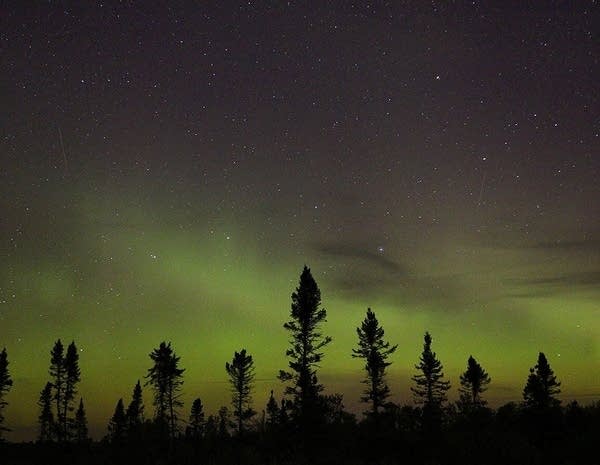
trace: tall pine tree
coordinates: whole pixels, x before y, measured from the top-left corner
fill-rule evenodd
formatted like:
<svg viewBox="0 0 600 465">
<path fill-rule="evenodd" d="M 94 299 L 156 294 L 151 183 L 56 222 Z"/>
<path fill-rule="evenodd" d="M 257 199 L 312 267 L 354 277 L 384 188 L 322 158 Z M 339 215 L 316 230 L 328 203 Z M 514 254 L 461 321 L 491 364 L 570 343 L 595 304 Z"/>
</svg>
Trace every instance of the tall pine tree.
<svg viewBox="0 0 600 465">
<path fill-rule="evenodd" d="M 331 337 L 322 335 L 319 326 L 326 321 L 326 310 L 321 307 L 321 293 L 308 267 L 304 266 L 298 286 L 292 296 L 290 320 L 284 324 L 284 328 L 291 333 L 290 347 L 286 352 L 289 362 L 290 371 L 281 370 L 278 378 L 284 382 L 292 382 L 285 388 L 285 393 L 292 396 L 294 416 L 304 431 L 319 420 L 319 394 L 324 388 L 318 381 L 316 370 L 323 357 L 322 349 L 332 341 Z"/>
<path fill-rule="evenodd" d="M 235 352 L 231 363 L 227 362 L 225 366 L 231 386 L 233 414 L 237 422 L 237 434 L 242 435 L 247 421 L 256 413 L 251 407 L 252 399 L 251 393 L 254 379 L 254 368 L 252 356 L 248 355 L 243 348 L 239 353 Z"/>
<path fill-rule="evenodd" d="M 427 429 L 436 428 L 441 420 L 442 406 L 447 399 L 446 392 L 450 389 L 450 385 L 449 381 L 443 381 L 443 366 L 431 349 L 432 338 L 427 331 L 424 336 L 424 344 L 422 353 L 419 362 L 415 367 L 420 373 L 412 377 L 416 387 L 411 387 L 416 403 L 421 404 L 423 409 L 423 426 Z"/>
<path fill-rule="evenodd" d="M 108 426 L 109 440 L 114 444 L 118 444 L 124 442 L 127 432 L 127 420 L 126 416 L 123 401 L 121 397 L 117 403 L 115 407 L 114 413 L 109 422 Z"/>
<path fill-rule="evenodd" d="M 145 385 L 150 385 L 154 392 L 155 419 L 160 426 L 166 426 L 170 437 L 174 438 L 177 431 L 178 410 L 182 405 L 180 398 L 180 393 L 183 382 L 183 375 L 184 369 L 179 368 L 180 357 L 177 357 L 172 348 L 170 343 L 161 342 L 159 347 L 153 350 L 149 355 L 153 363 L 146 376 L 147 381 Z"/>
<path fill-rule="evenodd" d="M 560 387 L 561 383 L 557 379 L 546 358 L 544 353 L 540 352 L 537 363 L 530 371 L 526 385 L 523 392 L 524 403 L 527 408 L 535 410 L 543 410 L 560 405 L 560 400 L 555 397 L 561 392 Z"/>
<path fill-rule="evenodd" d="M 79 355 L 74 340 L 69 344 L 64 361 L 65 383 L 62 412 L 62 419 L 63 423 L 62 430 L 67 433 L 67 438 L 76 434 L 76 431 L 73 431 L 74 423 L 75 419 L 70 417 L 70 413 L 75 410 L 74 405 L 75 397 L 77 393 L 77 385 L 80 380 Z"/>
<path fill-rule="evenodd" d="M 87 418 L 84 406 L 83 400 L 84 399 L 80 398 L 80 402 L 77 410 L 75 414 L 74 425 L 74 438 L 77 443 L 84 443 L 88 441 L 88 427 Z"/>
<path fill-rule="evenodd" d="M 197 440 L 202 438 L 204 429 L 205 417 L 203 406 L 200 398 L 196 398 L 193 402 L 190 412 L 189 423 L 189 434 L 193 439 Z"/>
<path fill-rule="evenodd" d="M 385 360 L 397 349 L 397 345 L 391 346 L 389 342 L 384 342 L 384 329 L 379 324 L 374 312 L 368 307 L 366 316 L 360 327 L 356 329 L 358 337 L 358 349 L 353 349 L 352 357 L 362 358 L 365 362 L 366 379 L 362 382 L 368 386 L 360 400 L 363 402 L 372 402 L 372 407 L 371 412 L 376 415 L 389 395 L 390 390 L 384 379 L 386 368 L 392 363 Z"/>
<path fill-rule="evenodd" d="M 471 355 L 468 360 L 466 371 L 460 375 L 460 381 L 461 387 L 459 388 L 460 398 L 458 405 L 462 411 L 466 412 L 486 406 L 486 402 L 480 395 L 487 390 L 487 386 L 491 382 L 491 378 L 476 360 Z"/>
<path fill-rule="evenodd" d="M 280 418 L 280 411 L 279 406 L 274 396 L 273 390 L 271 390 L 269 399 L 266 406 L 266 426 L 268 430 L 272 430 L 278 426 Z"/>
<path fill-rule="evenodd" d="M 142 394 L 142 390 L 139 379 L 132 392 L 132 398 L 127 408 L 126 413 L 129 435 L 136 435 L 139 431 L 144 420 L 144 408 Z"/>
<path fill-rule="evenodd" d="M 52 409 L 53 396 L 52 393 L 53 386 L 51 382 L 47 382 L 39 397 L 38 404 L 40 411 L 38 418 L 39 430 L 39 434 L 38 438 L 40 442 L 47 442 L 52 441 L 55 430 L 54 417 Z"/>
<path fill-rule="evenodd" d="M 51 377 L 53 390 L 53 398 L 55 405 L 56 416 L 55 417 L 55 430 L 57 441 L 64 441 L 66 438 L 66 431 L 65 427 L 66 421 L 63 417 L 63 410 L 65 395 L 66 377 L 64 355 L 64 346 L 59 338 L 55 343 L 51 352 L 50 368 L 49 371 Z"/>
<path fill-rule="evenodd" d="M 3 440 L 2 433 L 9 430 L 4 425 L 5 418 L 3 413 L 4 409 L 8 404 L 6 400 L 6 396 L 13 384 L 8 367 L 9 363 L 6 348 L 4 348 L 0 354 L 0 443 Z"/>
</svg>

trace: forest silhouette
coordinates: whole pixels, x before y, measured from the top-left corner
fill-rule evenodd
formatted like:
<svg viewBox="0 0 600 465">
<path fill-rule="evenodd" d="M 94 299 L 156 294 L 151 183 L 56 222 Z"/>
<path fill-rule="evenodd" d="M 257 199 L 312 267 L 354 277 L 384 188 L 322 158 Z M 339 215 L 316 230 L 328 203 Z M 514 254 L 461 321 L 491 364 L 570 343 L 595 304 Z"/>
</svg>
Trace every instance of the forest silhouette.
<svg viewBox="0 0 600 465">
<path fill-rule="evenodd" d="M 66 349 L 59 338 L 50 351 L 49 379 L 41 390 L 38 401 L 38 438 L 32 443 L 9 443 L 1 433 L 10 431 L 3 414 L 13 387 L 6 348 L 0 354 L 0 464 L 272 464 L 561 464 L 597 464 L 597 432 L 600 426 L 600 401 L 583 407 L 575 401 L 563 406 L 559 398 L 561 384 L 544 353 L 540 352 L 524 383 L 522 403 L 510 402 L 494 410 L 487 405 L 485 393 L 493 379 L 471 354 L 468 358 L 465 371 L 460 375 L 459 401 L 448 403 L 447 393 L 452 387 L 444 377 L 443 364 L 433 349 L 433 337 L 428 331 L 424 334 L 422 352 L 414 367 L 412 391 L 414 404 L 398 405 L 389 401 L 391 389 L 386 380 L 386 370 L 391 364 L 388 358 L 398 347 L 385 340 L 385 332 L 372 309 L 367 309 L 365 317 L 356 329 L 357 343 L 350 356 L 362 360 L 364 369 L 363 415 L 359 417 L 345 410 L 342 394 L 325 394 L 318 377 L 319 366 L 332 339 L 323 332 L 328 312 L 321 306 L 321 291 L 306 265 L 293 295 L 289 320 L 282 325 L 289 335 L 288 364 L 277 376 L 284 386 L 283 398 L 276 399 L 272 390 L 266 406 L 254 406 L 254 359 L 244 348 L 233 353 L 232 359 L 224 364 L 230 387 L 231 404 L 220 408 L 216 414 L 206 415 L 201 398 L 195 398 L 187 413 L 181 400 L 185 371 L 170 342 L 163 341 L 149 353 L 149 367 L 144 380 L 132 380 L 133 387 L 130 399 L 117 399 L 113 413 L 107 413 L 107 435 L 97 442 L 89 439 L 84 401 L 77 388 L 82 376 L 79 367 L 79 353 L 73 340 Z"/>
</svg>

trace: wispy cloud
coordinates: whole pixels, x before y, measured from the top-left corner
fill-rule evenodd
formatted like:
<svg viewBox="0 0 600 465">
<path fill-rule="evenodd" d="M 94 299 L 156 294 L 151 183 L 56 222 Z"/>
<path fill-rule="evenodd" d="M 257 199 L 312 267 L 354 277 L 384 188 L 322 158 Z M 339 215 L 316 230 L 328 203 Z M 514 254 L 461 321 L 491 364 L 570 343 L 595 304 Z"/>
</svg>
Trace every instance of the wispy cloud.
<svg viewBox="0 0 600 465">
<path fill-rule="evenodd" d="M 575 287 L 600 285 L 600 270 L 589 270 L 591 271 L 586 271 L 560 274 L 552 276 L 538 277 L 533 278 L 529 277 L 507 279 L 506 283 L 510 285 L 523 286 L 539 286 L 546 289 L 546 293 L 552 290 L 546 288 L 570 288 Z"/>
</svg>

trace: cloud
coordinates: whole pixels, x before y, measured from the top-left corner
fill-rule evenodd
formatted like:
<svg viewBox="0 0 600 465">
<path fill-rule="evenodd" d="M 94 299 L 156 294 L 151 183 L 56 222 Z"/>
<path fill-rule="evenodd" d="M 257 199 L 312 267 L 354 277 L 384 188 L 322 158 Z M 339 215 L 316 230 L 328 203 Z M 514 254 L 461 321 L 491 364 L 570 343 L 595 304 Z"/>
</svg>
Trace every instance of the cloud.
<svg viewBox="0 0 600 465">
<path fill-rule="evenodd" d="M 385 301 L 393 305 L 425 304 L 431 308 L 447 311 L 457 311 L 468 307 L 470 302 L 464 291 L 465 274 L 427 275 L 420 275 L 405 264 L 391 259 L 383 253 L 369 250 L 367 247 L 350 243 L 342 244 L 318 243 L 313 245 L 315 251 L 327 255 L 327 260 L 336 264 L 333 271 L 328 274 L 330 280 L 328 284 L 347 298 L 366 300 L 368 302 Z"/>
<path fill-rule="evenodd" d="M 526 248 L 541 249 L 570 250 L 590 250 L 600 252 L 600 239 L 591 239 L 577 240 L 560 240 L 545 242 L 539 242 L 526 246 Z"/>
<path fill-rule="evenodd" d="M 507 284 L 519 286 L 539 286 L 545 288 L 551 287 L 558 288 L 564 288 L 590 286 L 600 285 L 600 270 L 592 270 L 588 271 L 576 272 L 538 278 L 513 278 L 506 280 Z M 545 289 L 547 292 L 551 290 Z"/>
<path fill-rule="evenodd" d="M 314 250 L 334 258 L 353 261 L 357 261 L 379 270 L 399 274 L 406 275 L 407 271 L 405 267 L 390 259 L 382 253 L 369 250 L 365 247 L 357 244 L 323 243 L 313 245 Z"/>
</svg>

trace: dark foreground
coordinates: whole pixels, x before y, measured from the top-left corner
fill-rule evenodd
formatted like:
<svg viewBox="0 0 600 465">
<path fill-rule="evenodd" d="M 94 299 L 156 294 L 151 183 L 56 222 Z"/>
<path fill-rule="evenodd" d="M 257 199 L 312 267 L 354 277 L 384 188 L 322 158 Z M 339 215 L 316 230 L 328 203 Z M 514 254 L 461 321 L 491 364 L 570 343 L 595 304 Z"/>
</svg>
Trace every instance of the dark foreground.
<svg viewBox="0 0 600 465">
<path fill-rule="evenodd" d="M 335 464 L 356 465 L 386 464 L 423 465 L 443 464 L 512 465 L 526 464 L 535 465 L 590 465 L 599 463 L 600 402 L 584 408 L 574 405 L 541 415 L 524 414 L 513 404 L 508 404 L 495 411 L 487 409 L 471 417 L 458 417 L 451 421 L 425 428 L 408 408 L 380 418 L 376 422 L 370 421 L 356 422 L 352 415 L 342 416 L 336 421 L 307 432 L 299 431 L 291 428 L 259 428 L 238 438 L 225 433 L 192 437 L 182 436 L 170 441 L 156 436 L 150 427 L 138 437 L 125 439 L 118 443 L 105 440 L 97 442 L 76 443 L 0 443 L 0 465 L 56 464 L 61 465 L 129 464 L 134 465 L 188 464 L 303 465 Z"/>
</svg>

